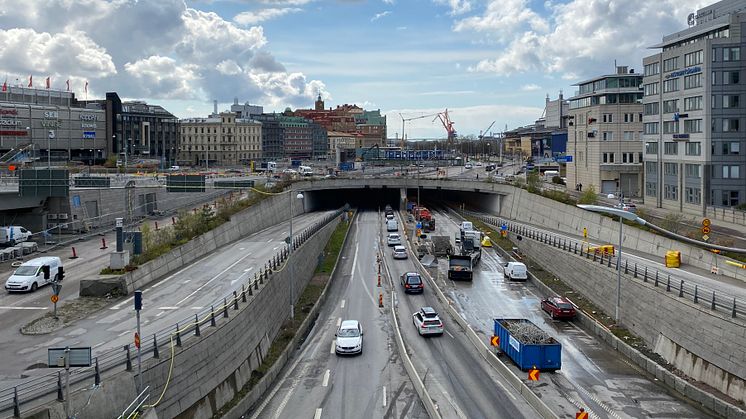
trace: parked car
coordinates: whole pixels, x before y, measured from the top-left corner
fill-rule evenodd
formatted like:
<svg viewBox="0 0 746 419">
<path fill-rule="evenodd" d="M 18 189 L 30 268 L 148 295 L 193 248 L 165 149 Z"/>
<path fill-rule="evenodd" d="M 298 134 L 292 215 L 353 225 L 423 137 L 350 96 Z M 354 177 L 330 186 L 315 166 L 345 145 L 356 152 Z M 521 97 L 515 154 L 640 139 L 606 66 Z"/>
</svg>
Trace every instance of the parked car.
<svg viewBox="0 0 746 419">
<path fill-rule="evenodd" d="M 32 237 L 32 233 L 28 230 L 21 226 L 7 226 L 3 227 L 0 227 L 0 244 L 8 246 L 14 246 L 18 243 L 23 242 L 28 240 Z"/>
<path fill-rule="evenodd" d="M 361 354 L 363 350 L 363 332 L 360 323 L 356 320 L 345 320 L 341 322 L 335 336 L 335 351 L 337 355 L 350 354 Z"/>
<path fill-rule="evenodd" d="M 399 245 L 401 245 L 401 236 L 397 233 L 389 233 L 387 237 L 387 243 L 389 247 Z"/>
<path fill-rule="evenodd" d="M 525 264 L 518 262 L 506 262 L 504 265 L 504 275 L 506 279 L 511 280 L 522 280 L 524 281 L 528 279 L 527 273 L 527 269 Z"/>
<path fill-rule="evenodd" d="M 616 203 L 614 207 L 618 209 L 621 209 L 632 213 L 636 213 L 636 205 L 633 203 Z"/>
<path fill-rule="evenodd" d="M 413 272 L 406 272 L 400 276 L 400 280 L 401 284 L 404 289 L 405 293 L 420 293 L 424 292 L 424 283 L 419 273 Z"/>
<path fill-rule="evenodd" d="M 442 335 L 444 332 L 444 326 L 437 312 L 431 307 L 422 307 L 419 311 L 413 314 L 413 323 L 418 332 L 421 336 L 428 335 Z"/>
<path fill-rule="evenodd" d="M 59 257 L 38 257 L 21 264 L 7 280 L 4 288 L 9 292 L 18 291 L 36 291 L 39 287 L 55 281 L 59 278 L 59 272 L 63 265 Z"/>
<path fill-rule="evenodd" d="M 563 297 L 549 297 L 541 301 L 541 309 L 549 313 L 552 319 L 573 319 L 576 315 L 576 311 L 574 306 L 570 301 Z"/>
<path fill-rule="evenodd" d="M 407 259 L 407 252 L 405 247 L 400 245 L 396 246 L 395 245 L 392 253 L 394 259 Z"/>
</svg>

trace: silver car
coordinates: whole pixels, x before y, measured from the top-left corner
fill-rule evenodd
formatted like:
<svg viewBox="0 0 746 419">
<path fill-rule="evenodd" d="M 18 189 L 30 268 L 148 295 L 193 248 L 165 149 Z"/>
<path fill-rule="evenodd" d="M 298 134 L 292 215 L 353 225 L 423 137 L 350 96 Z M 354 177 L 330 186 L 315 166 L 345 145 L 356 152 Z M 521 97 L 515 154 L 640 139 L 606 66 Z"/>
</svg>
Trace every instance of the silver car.
<svg viewBox="0 0 746 419">
<path fill-rule="evenodd" d="M 387 237 L 387 243 L 389 247 L 399 245 L 401 245 L 401 236 L 397 233 L 389 233 Z"/>
<path fill-rule="evenodd" d="M 394 246 L 393 253 L 393 258 L 396 259 L 407 259 L 407 252 L 405 247 L 403 246 Z"/>
</svg>

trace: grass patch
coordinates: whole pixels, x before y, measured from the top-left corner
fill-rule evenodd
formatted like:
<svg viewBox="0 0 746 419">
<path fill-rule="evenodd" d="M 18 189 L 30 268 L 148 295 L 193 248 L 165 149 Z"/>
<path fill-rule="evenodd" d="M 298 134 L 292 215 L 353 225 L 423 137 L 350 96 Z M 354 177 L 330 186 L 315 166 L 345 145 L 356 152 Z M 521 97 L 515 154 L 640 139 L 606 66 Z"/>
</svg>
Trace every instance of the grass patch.
<svg viewBox="0 0 746 419">
<path fill-rule="evenodd" d="M 217 419 L 224 415 L 237 404 L 254 388 L 280 357 L 290 344 L 298 332 L 298 329 L 316 304 L 328 281 L 342 247 L 343 242 L 350 225 L 349 221 L 343 221 L 338 224 L 324 249 L 324 258 L 317 268 L 316 273 L 300 296 L 295 308 L 295 315 L 293 319 L 284 322 L 277 336 L 272 343 L 260 366 L 252 372 L 249 380 L 237 393 L 231 401 L 217 411 L 213 417 Z"/>
</svg>

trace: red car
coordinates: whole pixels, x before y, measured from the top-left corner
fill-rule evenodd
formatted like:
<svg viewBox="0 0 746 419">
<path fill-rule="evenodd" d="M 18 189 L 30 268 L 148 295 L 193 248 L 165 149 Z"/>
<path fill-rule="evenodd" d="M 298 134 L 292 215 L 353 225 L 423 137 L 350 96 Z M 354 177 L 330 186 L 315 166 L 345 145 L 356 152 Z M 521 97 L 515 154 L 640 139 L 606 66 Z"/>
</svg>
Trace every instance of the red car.
<svg viewBox="0 0 746 419">
<path fill-rule="evenodd" d="M 576 311 L 572 303 L 564 297 L 549 297 L 541 301 L 541 309 L 549 313 L 552 319 L 573 319 L 576 315 Z"/>
</svg>

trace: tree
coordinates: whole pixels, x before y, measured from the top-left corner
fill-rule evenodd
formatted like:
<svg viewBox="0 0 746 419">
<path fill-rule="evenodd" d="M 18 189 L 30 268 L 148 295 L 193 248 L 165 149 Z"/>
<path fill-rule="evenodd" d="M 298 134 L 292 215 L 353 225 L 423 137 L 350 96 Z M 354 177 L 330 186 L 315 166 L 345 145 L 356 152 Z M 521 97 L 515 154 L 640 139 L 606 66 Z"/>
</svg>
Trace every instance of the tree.
<svg viewBox="0 0 746 419">
<path fill-rule="evenodd" d="M 589 185 L 585 191 L 583 192 L 578 201 L 579 204 L 596 204 L 598 199 L 596 191 L 594 185 Z"/>
<path fill-rule="evenodd" d="M 526 178 L 527 180 L 527 190 L 531 193 L 537 193 L 539 190 L 540 183 L 541 181 L 539 175 L 535 171 L 531 171 L 533 172 L 528 173 Z"/>
</svg>

